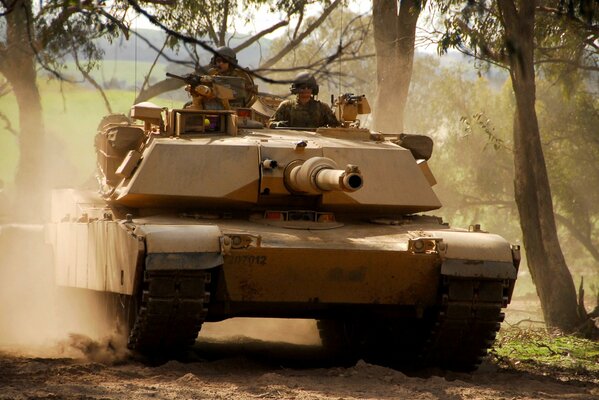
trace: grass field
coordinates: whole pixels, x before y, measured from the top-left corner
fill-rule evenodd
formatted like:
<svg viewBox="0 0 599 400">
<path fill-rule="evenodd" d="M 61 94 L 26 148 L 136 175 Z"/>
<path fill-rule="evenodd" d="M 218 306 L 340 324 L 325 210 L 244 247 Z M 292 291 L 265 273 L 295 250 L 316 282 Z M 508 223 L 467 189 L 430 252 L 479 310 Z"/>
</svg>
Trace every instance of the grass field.
<svg viewBox="0 0 599 400">
<path fill-rule="evenodd" d="M 39 84 L 47 139 L 46 147 L 51 155 L 50 159 L 58 159 L 62 165 L 68 165 L 71 171 L 68 175 L 76 180 L 75 185 L 89 178 L 95 168 L 95 152 L 93 141 L 97 126 L 102 117 L 109 113 L 101 96 L 95 89 L 76 84 L 65 83 L 61 84 L 55 81 L 40 80 Z M 18 137 L 7 130 L 4 122 L 0 120 L 0 179 L 9 185 L 13 183 L 19 156 Z M 136 94 L 134 90 L 113 90 L 105 90 L 114 113 L 128 113 Z M 19 126 L 19 115 L 14 96 L 10 94 L 0 98 L 0 111 L 9 118 L 11 127 L 18 132 Z M 161 105 L 170 107 L 179 105 L 181 100 L 166 96 L 154 101 Z"/>
<path fill-rule="evenodd" d="M 599 342 L 593 341 L 570 335 L 564 335 L 558 332 L 553 332 L 544 328 L 526 328 L 512 327 L 501 330 L 490 354 L 499 364 L 509 369 L 540 372 L 567 379 L 591 379 L 599 382 Z"/>
</svg>

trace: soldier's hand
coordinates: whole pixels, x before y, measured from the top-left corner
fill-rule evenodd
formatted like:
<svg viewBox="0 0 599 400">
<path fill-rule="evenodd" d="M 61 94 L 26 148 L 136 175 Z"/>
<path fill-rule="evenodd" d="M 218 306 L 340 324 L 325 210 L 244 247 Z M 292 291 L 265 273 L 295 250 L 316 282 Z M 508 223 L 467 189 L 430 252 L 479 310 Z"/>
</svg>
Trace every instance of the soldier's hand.
<svg viewBox="0 0 599 400">
<path fill-rule="evenodd" d="M 270 127 L 274 128 L 287 127 L 288 125 L 288 121 L 274 121 L 270 123 Z"/>
<path fill-rule="evenodd" d="M 183 77 L 186 83 L 191 84 L 189 85 L 195 86 L 199 85 L 201 82 L 201 76 L 197 74 L 193 73 L 189 73 L 183 76 Z"/>
</svg>

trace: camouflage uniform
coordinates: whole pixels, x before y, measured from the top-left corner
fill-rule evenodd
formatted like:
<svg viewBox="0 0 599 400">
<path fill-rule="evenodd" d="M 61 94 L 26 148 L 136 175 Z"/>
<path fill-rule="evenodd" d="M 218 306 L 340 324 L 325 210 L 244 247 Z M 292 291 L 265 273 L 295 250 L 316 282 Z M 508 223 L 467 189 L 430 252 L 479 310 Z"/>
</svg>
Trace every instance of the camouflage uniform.
<svg viewBox="0 0 599 400">
<path fill-rule="evenodd" d="M 250 75 L 245 71 L 241 69 L 233 67 L 229 67 L 225 72 L 221 72 L 218 68 L 213 68 L 209 69 L 208 74 L 212 76 L 223 76 L 238 77 L 243 78 L 245 82 L 245 86 L 246 96 L 242 102 L 242 106 L 246 107 L 250 107 L 254 102 L 256 97 L 257 89 Z"/>
<path fill-rule="evenodd" d="M 269 122 L 269 127 L 301 127 L 314 128 L 326 126 L 338 126 L 340 125 L 331 108 L 319 101 L 312 98 L 305 104 L 301 105 L 296 99 L 283 101 L 270 119 Z"/>
</svg>

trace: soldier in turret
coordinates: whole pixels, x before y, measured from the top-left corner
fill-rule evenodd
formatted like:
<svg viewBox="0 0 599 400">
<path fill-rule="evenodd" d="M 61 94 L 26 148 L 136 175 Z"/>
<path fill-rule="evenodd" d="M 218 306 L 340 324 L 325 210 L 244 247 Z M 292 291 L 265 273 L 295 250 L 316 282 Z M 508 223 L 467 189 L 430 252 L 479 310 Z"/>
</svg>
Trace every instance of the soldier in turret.
<svg viewBox="0 0 599 400">
<path fill-rule="evenodd" d="M 216 49 L 216 54 L 211 58 L 210 65 L 211 68 L 208 70 L 208 74 L 214 76 L 222 76 L 239 77 L 244 79 L 246 96 L 242 101 L 244 107 L 250 107 L 255 101 L 257 92 L 257 88 L 251 76 L 245 70 L 238 66 L 238 61 L 235 52 L 230 48 L 226 46 L 223 46 Z"/>
<path fill-rule="evenodd" d="M 308 72 L 302 72 L 296 76 L 290 88 L 291 93 L 296 95 L 296 99 L 287 100 L 282 102 L 269 121 L 269 127 L 297 127 L 314 128 L 326 126 L 339 126 L 340 124 L 330 107 L 313 97 L 319 94 L 319 87 L 315 78 Z"/>
</svg>

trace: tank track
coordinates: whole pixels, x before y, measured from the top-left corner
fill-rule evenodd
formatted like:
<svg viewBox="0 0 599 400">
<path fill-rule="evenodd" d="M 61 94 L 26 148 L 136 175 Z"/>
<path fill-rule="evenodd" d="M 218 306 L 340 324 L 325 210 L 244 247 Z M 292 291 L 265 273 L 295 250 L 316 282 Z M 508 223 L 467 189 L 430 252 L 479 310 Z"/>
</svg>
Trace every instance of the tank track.
<svg viewBox="0 0 599 400">
<path fill-rule="evenodd" d="M 420 363 L 426 365 L 435 365 L 452 370 L 470 371 L 476 369 L 494 342 L 496 335 L 505 316 L 501 309 L 508 305 L 509 280 L 489 280 L 466 278 L 459 278 L 444 276 L 441 283 L 441 306 L 432 326 L 429 337 L 426 341 L 419 359 Z"/>
<path fill-rule="evenodd" d="M 173 270 L 144 271 L 143 285 L 138 301 L 139 306 L 132 305 L 134 322 L 130 323 L 132 327 L 127 344 L 130 349 L 142 352 L 166 352 L 179 350 L 192 345 L 196 339 L 207 314 L 207 305 L 211 294 L 205 290 L 210 280 L 210 273 L 205 271 Z"/>
<path fill-rule="evenodd" d="M 476 368 L 493 343 L 504 317 L 501 308 L 506 306 L 508 301 L 509 281 L 466 278 L 456 278 L 444 276 L 440 284 L 440 304 L 421 319 L 393 319 L 360 317 L 349 320 L 319 320 L 317 324 L 324 348 L 343 358 L 353 357 L 355 359 L 362 357 L 368 361 L 394 367 L 407 369 L 437 366 L 446 369 L 462 371 L 470 371 Z"/>
</svg>

